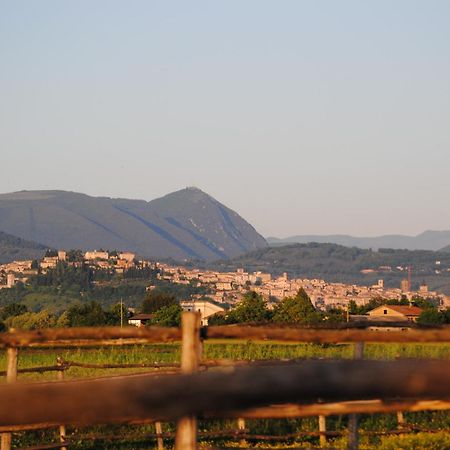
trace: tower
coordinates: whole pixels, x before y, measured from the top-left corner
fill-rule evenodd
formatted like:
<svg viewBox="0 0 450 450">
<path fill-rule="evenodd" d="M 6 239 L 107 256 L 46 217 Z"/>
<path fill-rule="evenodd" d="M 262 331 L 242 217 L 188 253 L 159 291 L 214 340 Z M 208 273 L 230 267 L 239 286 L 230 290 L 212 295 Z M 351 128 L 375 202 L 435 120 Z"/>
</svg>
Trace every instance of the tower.
<svg viewBox="0 0 450 450">
<path fill-rule="evenodd" d="M 8 288 L 12 288 L 15 284 L 15 275 L 13 273 L 9 273 L 8 275 L 7 273 L 7 286 Z"/>
</svg>

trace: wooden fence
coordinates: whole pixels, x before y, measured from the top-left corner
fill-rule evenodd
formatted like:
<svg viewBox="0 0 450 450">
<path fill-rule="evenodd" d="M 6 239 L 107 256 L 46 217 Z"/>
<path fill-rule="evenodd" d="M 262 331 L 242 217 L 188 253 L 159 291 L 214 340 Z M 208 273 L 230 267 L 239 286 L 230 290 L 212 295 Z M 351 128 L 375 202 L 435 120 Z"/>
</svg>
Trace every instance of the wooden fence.
<svg viewBox="0 0 450 450">
<path fill-rule="evenodd" d="M 274 436 L 251 436 L 245 428 L 245 418 L 277 418 L 319 416 L 319 431 L 309 433 L 320 436 L 322 446 L 326 445 L 326 437 L 338 434 L 326 430 L 326 415 L 349 414 L 349 448 L 358 448 L 357 414 L 450 409 L 450 361 L 413 361 L 325 360 L 236 362 L 202 361 L 202 339 L 241 339 L 274 340 L 288 342 L 355 343 L 355 358 L 362 358 L 363 342 L 450 342 L 450 329 L 392 331 L 388 332 L 349 329 L 337 330 L 235 326 L 201 328 L 197 313 L 184 313 L 182 329 L 166 328 L 102 328 L 54 329 L 31 332 L 12 331 L 0 335 L 0 345 L 7 349 L 7 385 L 0 386 L 0 429 L 2 433 L 2 450 L 11 449 L 11 433 L 20 430 L 59 427 L 61 441 L 51 448 L 65 448 L 71 444 L 66 438 L 64 424 L 78 425 L 157 422 L 157 430 L 153 437 L 158 439 L 158 447 L 162 448 L 162 438 L 174 438 L 162 432 L 161 421 L 178 421 L 175 441 L 177 449 L 194 449 L 197 441 L 197 418 L 238 418 L 238 429 L 225 431 L 219 435 L 248 440 L 281 439 Z M 181 365 L 167 364 L 98 365 L 59 360 L 55 366 L 17 369 L 18 350 L 22 347 L 72 347 L 164 342 L 174 342 L 182 340 Z M 135 375 L 86 380 L 24 384 L 16 383 L 17 373 L 55 371 L 61 381 L 65 371 L 74 366 L 95 368 L 152 367 L 162 371 Z M 213 367 L 227 366 L 224 370 L 205 370 Z M 401 432 L 412 431 L 403 422 Z M 26 408 L 10 406 L 26 404 Z M 399 413 L 399 423 L 404 421 Z"/>
</svg>

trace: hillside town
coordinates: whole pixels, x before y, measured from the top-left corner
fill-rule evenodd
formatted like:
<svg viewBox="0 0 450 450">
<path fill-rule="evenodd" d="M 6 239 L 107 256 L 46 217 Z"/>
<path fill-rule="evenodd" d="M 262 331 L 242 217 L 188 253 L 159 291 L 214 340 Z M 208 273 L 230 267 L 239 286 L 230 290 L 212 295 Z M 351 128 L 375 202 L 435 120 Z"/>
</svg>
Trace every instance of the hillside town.
<svg viewBox="0 0 450 450">
<path fill-rule="evenodd" d="M 18 282 L 26 284 L 30 276 L 55 268 L 62 262 L 68 265 L 78 266 L 83 264 L 95 270 L 107 270 L 114 273 L 121 274 L 132 268 L 153 267 L 158 270 L 157 278 L 172 283 L 207 287 L 209 293 L 207 297 L 217 305 L 228 307 L 239 303 L 244 294 L 250 290 L 259 294 L 272 306 L 284 298 L 293 296 L 302 288 L 307 292 L 315 308 L 322 311 L 337 308 L 346 309 L 350 301 L 354 301 L 358 306 L 366 305 L 374 298 L 397 300 L 419 297 L 431 300 L 439 308 L 450 307 L 450 297 L 429 289 L 423 282 L 418 291 L 413 291 L 410 286 L 410 280 L 402 280 L 400 288 L 386 288 L 382 279 L 372 286 L 352 285 L 341 283 L 331 283 L 321 279 L 290 278 L 286 272 L 276 278 L 269 273 L 255 272 L 250 273 L 241 268 L 234 272 L 222 272 L 198 269 L 145 260 L 138 260 L 133 252 L 110 252 L 103 250 L 85 251 L 50 251 L 40 260 L 15 261 L 0 266 L 0 289 L 12 288 Z M 199 295 L 195 298 L 185 299 L 185 303 L 202 300 Z M 148 291 L 154 287 L 149 285 Z"/>
</svg>

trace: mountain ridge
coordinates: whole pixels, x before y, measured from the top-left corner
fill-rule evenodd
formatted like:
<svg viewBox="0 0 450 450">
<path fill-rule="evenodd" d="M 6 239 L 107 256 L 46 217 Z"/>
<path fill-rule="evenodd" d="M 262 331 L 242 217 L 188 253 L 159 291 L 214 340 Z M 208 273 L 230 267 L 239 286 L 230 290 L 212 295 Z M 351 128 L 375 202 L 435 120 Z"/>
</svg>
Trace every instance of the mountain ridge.
<svg viewBox="0 0 450 450">
<path fill-rule="evenodd" d="M 76 192 L 56 190 L 22 191 L 0 195 L 0 230 L 10 233 L 31 241 L 42 242 L 50 247 L 89 249 L 102 247 L 112 249 L 126 249 L 148 258 L 162 257 L 166 258 L 210 260 L 234 257 L 238 255 L 267 245 L 265 239 L 247 222 L 235 212 L 198 188 L 189 187 L 150 201 L 120 198 L 102 197 L 95 197 Z"/>
<path fill-rule="evenodd" d="M 325 235 L 297 235 L 285 238 L 268 237 L 267 242 L 271 245 L 284 245 L 298 243 L 308 243 L 312 242 L 337 244 L 349 247 L 356 247 L 366 249 L 375 249 L 384 248 L 414 250 L 450 251 L 450 230 L 427 230 L 415 236 L 396 234 L 390 234 L 372 237 L 357 237 L 345 234 Z M 448 250 L 444 250 L 447 246 Z"/>
</svg>

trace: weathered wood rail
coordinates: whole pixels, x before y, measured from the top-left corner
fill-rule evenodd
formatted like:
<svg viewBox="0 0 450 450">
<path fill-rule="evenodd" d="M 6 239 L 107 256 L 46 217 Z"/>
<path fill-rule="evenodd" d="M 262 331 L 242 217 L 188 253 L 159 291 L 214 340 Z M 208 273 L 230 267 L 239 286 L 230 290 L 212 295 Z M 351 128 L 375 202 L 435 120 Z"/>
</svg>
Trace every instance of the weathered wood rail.
<svg viewBox="0 0 450 450">
<path fill-rule="evenodd" d="M 416 361 L 362 361 L 346 360 L 336 361 L 318 360 L 285 367 L 246 367 L 224 372 L 206 372 L 150 377 L 146 374 L 129 377 L 116 377 L 90 380 L 6 385 L 0 386 L 0 425 L 34 424 L 44 422 L 59 423 L 90 424 L 111 423 L 149 418 L 165 420 L 176 420 L 186 416 L 230 417 L 242 410 L 272 404 L 316 402 L 318 398 L 329 401 L 389 398 L 413 398 L 422 399 L 439 398 L 450 399 L 450 361 L 421 361 L 419 368 Z M 26 408 L 11 409 L 10 405 L 27 404 Z"/>
<path fill-rule="evenodd" d="M 319 416 L 320 430 L 311 434 L 321 436 L 321 446 L 332 433 L 326 431 L 325 417 L 329 415 L 450 409 L 450 361 L 366 361 L 351 361 L 304 360 L 300 365 L 297 361 L 239 361 L 230 366 L 230 361 L 201 361 L 201 339 L 218 339 L 270 340 L 283 342 L 354 343 L 362 357 L 362 342 L 381 342 L 422 343 L 450 341 L 450 328 L 418 330 L 373 331 L 350 328 L 338 330 L 241 326 L 231 326 L 200 328 L 198 316 L 194 313 L 184 313 L 182 330 L 175 328 L 82 328 L 41 330 L 30 332 L 14 331 L 0 334 L 0 343 L 11 356 L 21 347 L 72 347 L 171 342 L 182 342 L 182 365 L 175 364 L 89 364 L 60 360 L 56 366 L 17 369 L 17 361 L 10 360 L 6 374 L 11 383 L 19 373 L 54 371 L 61 375 L 70 367 L 105 368 L 136 368 L 173 369 L 170 375 L 166 371 L 90 380 L 6 385 L 0 386 L 0 430 L 2 434 L 2 450 L 10 448 L 10 432 L 60 426 L 61 443 L 52 448 L 66 448 L 64 423 L 80 425 L 114 423 L 145 423 L 149 421 L 179 421 L 176 443 L 176 449 L 191 449 L 196 447 L 196 418 L 240 418 L 241 439 L 252 439 L 245 431 L 245 419 Z M 228 366 L 226 370 L 204 371 L 213 366 L 221 367 Z M 163 433 L 158 433 L 158 447 L 162 448 Z M 27 408 L 10 408 L 14 405 L 26 404 Z M 358 448 L 357 438 L 351 448 Z"/>
<path fill-rule="evenodd" d="M 450 342 L 450 327 L 420 330 L 416 329 L 398 330 L 386 332 L 356 329 L 314 329 L 304 328 L 241 326 L 228 325 L 202 328 L 200 332 L 202 339 L 235 339 L 258 340 L 270 340 L 286 342 L 300 342 L 323 343 L 388 342 L 413 343 Z M 106 327 L 102 328 L 71 328 L 49 329 L 30 331 L 11 331 L 4 333 L 0 333 L 0 347 L 80 347 L 85 346 L 124 345 L 144 343 L 163 343 L 181 341 L 181 330 L 177 328 L 150 327 L 146 328 L 126 327 Z"/>
</svg>

